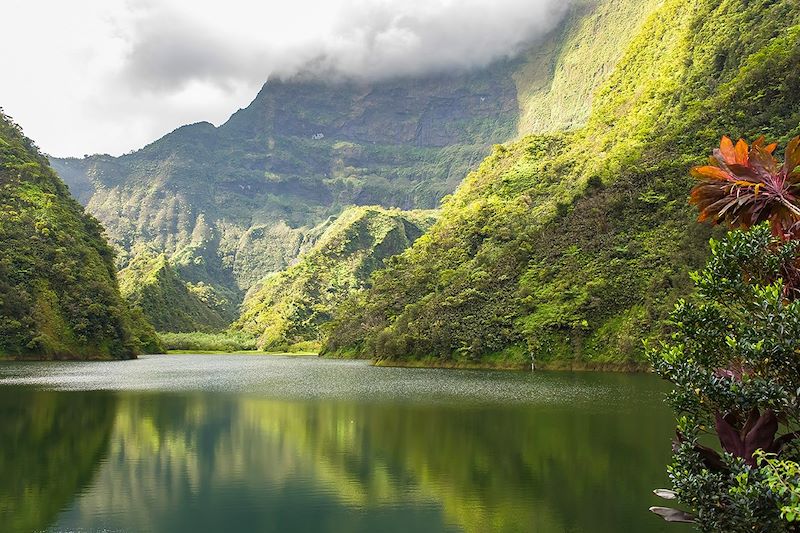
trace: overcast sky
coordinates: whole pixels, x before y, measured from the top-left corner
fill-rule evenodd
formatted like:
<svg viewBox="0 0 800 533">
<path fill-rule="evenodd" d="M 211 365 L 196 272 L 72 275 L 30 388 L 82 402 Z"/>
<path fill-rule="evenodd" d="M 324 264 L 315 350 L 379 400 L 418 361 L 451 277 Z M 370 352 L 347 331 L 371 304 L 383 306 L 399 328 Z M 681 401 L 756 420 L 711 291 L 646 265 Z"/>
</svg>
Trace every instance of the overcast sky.
<svg viewBox="0 0 800 533">
<path fill-rule="evenodd" d="M 485 65 L 497 58 L 512 55 L 557 25 L 572 0 L 94 0 L 0 0 L 3 4 L 0 35 L 3 78 L 0 82 L 0 105 L 46 153 L 59 156 L 107 153 L 115 155 L 139 148 L 183 124 L 206 120 L 218 125 L 239 108 L 247 105 L 270 74 L 288 77 L 311 66 L 319 72 L 371 79 Z"/>
</svg>

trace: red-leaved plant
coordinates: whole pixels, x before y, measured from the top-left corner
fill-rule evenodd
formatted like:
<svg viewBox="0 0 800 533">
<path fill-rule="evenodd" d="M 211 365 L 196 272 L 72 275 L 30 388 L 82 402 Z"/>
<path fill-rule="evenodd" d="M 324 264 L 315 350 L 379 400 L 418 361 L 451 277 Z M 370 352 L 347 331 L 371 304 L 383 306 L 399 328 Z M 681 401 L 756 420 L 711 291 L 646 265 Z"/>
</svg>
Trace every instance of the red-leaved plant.
<svg viewBox="0 0 800 533">
<path fill-rule="evenodd" d="M 778 144 L 766 145 L 763 136 L 750 146 L 741 138 L 735 145 L 729 137 L 723 137 L 719 149 L 714 150 L 709 165 L 694 167 L 691 172 L 693 176 L 701 181 L 692 189 L 690 202 L 700 209 L 699 221 L 710 220 L 715 223 L 724 221 L 734 228 L 747 229 L 761 222 L 769 221 L 774 234 L 782 239 L 796 238 L 800 233 L 800 158 L 800 137 L 793 138 L 787 146 L 783 165 L 779 164 L 773 155 Z"/>
</svg>

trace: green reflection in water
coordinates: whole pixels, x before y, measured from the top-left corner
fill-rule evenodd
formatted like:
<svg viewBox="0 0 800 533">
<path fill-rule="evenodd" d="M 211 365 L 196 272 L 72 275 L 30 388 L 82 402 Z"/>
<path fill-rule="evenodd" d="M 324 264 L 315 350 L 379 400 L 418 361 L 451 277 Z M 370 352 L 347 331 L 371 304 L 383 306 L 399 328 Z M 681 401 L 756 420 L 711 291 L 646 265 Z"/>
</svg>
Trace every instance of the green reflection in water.
<svg viewBox="0 0 800 533">
<path fill-rule="evenodd" d="M 401 401 L 394 399 L 268 399 L 263 394 L 191 392 L 120 392 L 112 394 L 73 392 L 18 392 L 16 387 L 5 388 L 2 430 L 21 443 L 3 455 L 3 466 L 16 474 L 0 480 L 3 511 L 14 520 L 12 530 L 21 531 L 51 526 L 53 530 L 190 531 L 490 531 L 551 532 L 688 531 L 666 527 L 646 511 L 648 506 L 659 503 L 649 492 L 665 482 L 664 466 L 668 459 L 672 416 L 660 402 L 661 384 L 652 377 L 598 374 L 554 375 L 554 379 L 589 388 L 601 386 L 612 392 L 599 403 L 587 398 L 525 404 Z M 38 429 L 23 429 L 35 417 Z M 30 470 L 18 464 L 38 463 Z"/>
<path fill-rule="evenodd" d="M 68 393 L 32 390 L 24 388 L 0 388 L 0 525 L 0 531 L 31 531 L 45 529 L 57 515 L 92 478 L 102 455 L 107 451 L 115 415 L 115 398 L 109 393 Z"/>
</svg>

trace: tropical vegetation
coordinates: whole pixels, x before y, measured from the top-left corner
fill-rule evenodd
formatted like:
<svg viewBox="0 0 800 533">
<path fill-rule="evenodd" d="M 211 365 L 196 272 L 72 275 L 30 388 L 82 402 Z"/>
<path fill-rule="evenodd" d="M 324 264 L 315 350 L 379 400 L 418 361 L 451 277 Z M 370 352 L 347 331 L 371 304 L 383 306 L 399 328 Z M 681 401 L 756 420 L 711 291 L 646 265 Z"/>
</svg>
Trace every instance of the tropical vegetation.
<svg viewBox="0 0 800 533">
<path fill-rule="evenodd" d="M 800 4 L 792 0 L 666 0 L 652 13 L 594 99 L 587 125 L 574 131 L 532 136 L 497 148 L 443 204 L 442 215 L 429 232 L 372 277 L 371 288 L 340 306 L 323 350 L 329 355 L 372 357 L 398 362 L 421 360 L 531 363 L 555 366 L 598 366 L 647 362 L 640 339 L 658 339 L 675 302 L 692 291 L 688 272 L 701 267 L 708 255 L 709 228 L 695 223 L 686 199 L 693 184 L 685 169 L 702 159 L 721 134 L 753 138 L 764 135 L 784 143 L 800 132 L 800 79 L 792 74 L 800 70 Z M 762 184 L 736 186 L 761 201 L 782 194 L 776 189 L 768 194 L 767 176 Z M 735 175 L 751 171 L 726 164 Z"/>
<path fill-rule="evenodd" d="M 222 293 L 217 289 L 202 282 L 194 284 L 183 281 L 165 255 L 145 250 L 138 250 L 126 267 L 119 272 L 120 290 L 131 306 L 140 311 L 159 332 L 222 331 L 235 318 L 237 311 L 234 303 L 235 295 Z"/>
<path fill-rule="evenodd" d="M 660 507 L 652 508 L 668 520 L 694 522 L 703 531 L 794 531 L 800 518 L 800 448 L 796 439 L 800 434 L 800 357 L 800 245 L 794 229 L 800 220 L 800 204 L 793 188 L 798 176 L 800 138 L 792 139 L 786 149 L 784 165 L 779 165 L 773 155 L 777 146 L 760 140 L 749 147 L 742 139 L 735 145 L 725 137 L 710 166 L 697 167 L 691 172 L 702 181 L 692 191 L 691 201 L 699 206 L 701 220 L 726 221 L 732 228 L 742 228 L 711 244 L 712 255 L 705 268 L 692 276 L 697 288 L 693 299 L 678 302 L 669 322 L 675 330 L 672 339 L 651 352 L 654 369 L 676 387 L 668 398 L 679 417 L 673 460 L 669 470 L 674 489 L 659 491 L 661 495 L 687 505 L 692 512 Z M 720 452 L 703 443 L 708 436 L 719 441 Z"/>
<path fill-rule="evenodd" d="M 431 226 L 435 219 L 433 213 L 425 211 L 403 211 L 396 209 L 389 210 L 378 207 L 352 207 L 319 229 L 321 233 L 313 247 L 301 256 L 296 264 L 282 272 L 269 276 L 253 288 L 244 303 L 241 315 L 231 328 L 256 337 L 259 348 L 269 350 L 286 350 L 295 347 L 318 350 L 324 325 L 328 323 L 335 310 L 347 297 L 363 288 L 371 273 L 382 267 L 388 258 L 405 250 Z"/>
<path fill-rule="evenodd" d="M 0 250 L 0 357 L 65 358 L 131 358 L 144 351 L 158 351 L 161 347 L 153 328 L 140 313 L 129 309 L 118 289 L 113 249 L 107 244 L 101 225 L 70 196 L 67 188 L 50 167 L 47 159 L 10 119 L 0 112 Z"/>
<path fill-rule="evenodd" d="M 223 352 L 227 353 L 258 350 L 255 338 L 245 334 L 233 332 L 217 332 L 217 333 L 194 331 L 192 332 L 163 332 L 159 334 L 166 350 L 180 352 L 203 353 Z"/>
<path fill-rule="evenodd" d="M 437 207 L 443 196 L 454 191 L 466 174 L 491 152 L 491 145 L 534 131 L 555 131 L 585 124 L 596 89 L 611 73 L 636 31 L 661 0 L 574 0 L 563 25 L 528 50 L 480 68 L 374 81 L 323 80 L 306 72 L 292 79 L 269 79 L 251 104 L 217 128 L 208 123 L 189 124 L 137 151 L 118 157 L 98 154 L 82 158 L 52 158 L 53 165 L 87 209 L 103 223 L 113 244 L 119 247 L 118 267 L 125 268 L 141 249 L 163 254 L 182 282 L 209 287 L 235 305 L 266 276 L 285 269 L 314 244 L 315 228 L 351 205 L 379 205 L 385 208 L 426 209 Z"/>
</svg>

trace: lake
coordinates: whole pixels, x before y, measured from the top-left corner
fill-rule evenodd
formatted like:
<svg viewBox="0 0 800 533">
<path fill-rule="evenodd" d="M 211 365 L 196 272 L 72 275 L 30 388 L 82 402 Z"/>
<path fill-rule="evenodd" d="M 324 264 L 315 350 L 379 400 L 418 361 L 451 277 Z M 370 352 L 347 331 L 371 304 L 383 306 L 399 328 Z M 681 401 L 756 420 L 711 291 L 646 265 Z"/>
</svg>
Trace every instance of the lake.
<svg viewBox="0 0 800 533">
<path fill-rule="evenodd" d="M 169 355 L 122 362 L 2 362 L 0 370 L 0 531 L 139 532 L 257 531 L 272 532 L 623 532 L 685 532 L 691 529 L 666 525 L 646 509 L 662 503 L 650 490 L 668 485 L 665 472 L 674 427 L 672 414 L 662 401 L 666 386 L 652 375 L 551 372 L 540 373 L 380 368 L 361 361 L 337 361 L 306 357 L 234 355 Z"/>
</svg>

